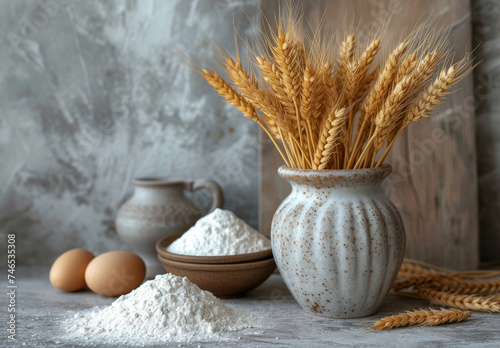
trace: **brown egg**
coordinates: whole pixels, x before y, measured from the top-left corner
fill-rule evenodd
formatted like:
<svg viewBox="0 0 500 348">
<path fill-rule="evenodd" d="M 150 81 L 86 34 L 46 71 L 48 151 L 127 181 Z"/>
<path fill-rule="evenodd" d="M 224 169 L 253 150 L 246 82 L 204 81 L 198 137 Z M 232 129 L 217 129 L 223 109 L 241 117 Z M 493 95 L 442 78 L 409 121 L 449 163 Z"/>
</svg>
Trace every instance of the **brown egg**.
<svg viewBox="0 0 500 348">
<path fill-rule="evenodd" d="M 87 250 L 83 249 L 73 249 L 64 253 L 56 259 L 51 268 L 50 273 L 50 281 L 52 285 L 58 289 L 71 292 L 79 290 L 85 287 L 85 272 L 88 265 L 94 258 L 93 254 Z"/>
<path fill-rule="evenodd" d="M 88 287 L 93 291 L 99 294 L 107 296 L 119 296 L 128 293 L 136 288 L 141 284 L 145 277 L 146 272 L 146 268 L 142 259 L 134 253 L 125 251 L 112 251 L 97 256 L 88 266 L 85 273 L 85 279 Z"/>
</svg>

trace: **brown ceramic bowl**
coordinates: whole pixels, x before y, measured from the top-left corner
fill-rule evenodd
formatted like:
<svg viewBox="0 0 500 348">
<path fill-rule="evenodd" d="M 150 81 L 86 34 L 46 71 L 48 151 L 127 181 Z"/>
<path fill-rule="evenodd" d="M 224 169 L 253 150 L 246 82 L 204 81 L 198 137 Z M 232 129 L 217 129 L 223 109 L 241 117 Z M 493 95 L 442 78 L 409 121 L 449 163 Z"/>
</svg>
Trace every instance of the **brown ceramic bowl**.
<svg viewBox="0 0 500 348">
<path fill-rule="evenodd" d="M 166 248 L 177 239 L 182 236 L 182 233 L 166 237 L 160 240 L 156 244 L 156 250 L 159 256 L 170 260 L 187 263 L 206 264 L 229 264 L 251 262 L 272 258 L 272 251 L 271 249 L 253 253 L 224 256 L 197 256 L 176 254 L 166 251 Z"/>
<path fill-rule="evenodd" d="M 275 262 L 273 258 L 253 262 L 230 264 L 207 264 L 187 263 L 170 260 L 158 255 L 158 258 L 167 272 L 179 276 L 186 277 L 203 290 L 209 291 L 219 298 L 234 298 L 243 296 L 245 293 L 255 288 L 264 282 L 273 272 L 276 266 Z"/>
</svg>

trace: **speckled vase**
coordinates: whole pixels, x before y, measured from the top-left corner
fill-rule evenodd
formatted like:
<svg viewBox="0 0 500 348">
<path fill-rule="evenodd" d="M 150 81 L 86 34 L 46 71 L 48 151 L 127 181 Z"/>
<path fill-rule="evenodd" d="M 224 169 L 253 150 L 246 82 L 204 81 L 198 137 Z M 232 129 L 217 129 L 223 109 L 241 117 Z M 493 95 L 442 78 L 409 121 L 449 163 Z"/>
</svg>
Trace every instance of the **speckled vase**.
<svg viewBox="0 0 500 348">
<path fill-rule="evenodd" d="M 273 254 L 283 279 L 294 297 L 303 309 L 315 315 L 334 318 L 352 318 L 368 316 L 376 312 L 391 288 L 404 257 L 406 238 L 403 223 L 397 208 L 383 193 L 381 187 L 382 181 L 393 171 L 390 166 L 356 170 L 300 170 L 281 166 L 278 171 L 279 175 L 292 184 L 292 192 L 281 204 L 274 216 L 271 231 Z"/>
</svg>

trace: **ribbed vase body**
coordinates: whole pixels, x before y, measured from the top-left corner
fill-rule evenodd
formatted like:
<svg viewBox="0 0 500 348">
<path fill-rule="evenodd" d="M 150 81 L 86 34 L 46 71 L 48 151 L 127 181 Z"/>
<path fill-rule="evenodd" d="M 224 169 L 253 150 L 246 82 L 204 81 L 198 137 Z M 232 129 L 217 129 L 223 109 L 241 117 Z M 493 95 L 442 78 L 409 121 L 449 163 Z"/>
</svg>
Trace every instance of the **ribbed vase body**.
<svg viewBox="0 0 500 348">
<path fill-rule="evenodd" d="M 391 172 L 390 165 L 379 168 L 354 170 L 301 170 L 284 167 L 279 168 L 279 174 L 292 184 L 292 192 L 282 203 L 274 215 L 271 232 L 273 253 L 280 272 L 292 294 L 302 308 L 316 315 L 335 318 L 353 318 L 371 315 L 377 311 L 389 291 L 403 260 L 406 240 L 403 223 L 397 209 L 381 190 L 381 183 Z"/>
</svg>

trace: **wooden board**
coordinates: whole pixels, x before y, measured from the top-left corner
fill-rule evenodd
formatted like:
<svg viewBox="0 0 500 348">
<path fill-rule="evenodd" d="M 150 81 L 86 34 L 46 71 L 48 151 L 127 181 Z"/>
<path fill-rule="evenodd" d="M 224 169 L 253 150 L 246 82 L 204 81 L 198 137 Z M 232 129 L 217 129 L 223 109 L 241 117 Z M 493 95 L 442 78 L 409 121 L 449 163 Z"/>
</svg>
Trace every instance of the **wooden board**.
<svg viewBox="0 0 500 348">
<path fill-rule="evenodd" d="M 386 162 L 393 166 L 395 173 L 385 182 L 385 191 L 401 212 L 407 233 L 407 257 L 429 262 L 435 265 L 460 270 L 473 269 L 477 267 L 479 259 L 478 242 L 478 218 L 475 140 L 475 119 L 472 74 L 459 83 L 457 89 L 435 113 L 432 118 L 413 124 L 399 138 Z M 360 30 L 369 30 L 386 20 L 389 7 L 394 11 L 388 30 L 389 37 L 383 43 L 392 47 L 390 33 L 395 37 L 410 31 L 419 20 L 429 17 L 441 24 L 452 27 L 450 40 L 457 57 L 462 57 L 465 51 L 471 49 L 471 29 L 469 0 L 417 0 L 409 1 L 387 0 L 321 0 L 309 1 L 305 0 L 296 6 L 303 6 L 306 19 L 314 25 L 324 13 L 327 23 L 340 23 L 344 17 L 360 25 Z M 289 185 L 277 175 L 276 170 L 283 162 L 270 142 L 261 134 L 260 165 L 260 230 L 269 236 L 272 217 L 277 207 L 290 191 Z M 278 2 L 274 0 L 261 0 L 262 11 L 269 18 L 273 18 L 278 9 Z"/>
</svg>

